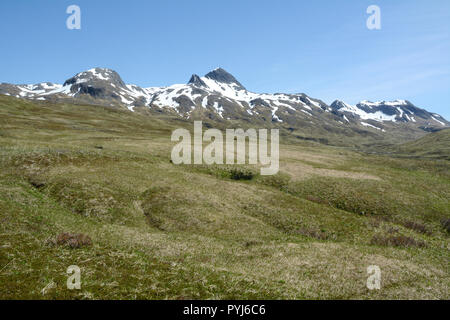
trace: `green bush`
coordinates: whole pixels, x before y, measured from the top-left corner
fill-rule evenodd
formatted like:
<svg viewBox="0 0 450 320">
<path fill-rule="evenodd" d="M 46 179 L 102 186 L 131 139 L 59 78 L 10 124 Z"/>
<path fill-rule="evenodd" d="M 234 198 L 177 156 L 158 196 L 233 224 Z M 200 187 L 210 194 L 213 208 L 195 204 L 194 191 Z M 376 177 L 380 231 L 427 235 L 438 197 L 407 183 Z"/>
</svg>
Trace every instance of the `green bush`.
<svg viewBox="0 0 450 320">
<path fill-rule="evenodd" d="M 245 168 L 236 167 L 229 170 L 229 172 L 230 178 L 234 180 L 249 180 L 253 179 L 255 173 L 250 170 Z"/>
</svg>

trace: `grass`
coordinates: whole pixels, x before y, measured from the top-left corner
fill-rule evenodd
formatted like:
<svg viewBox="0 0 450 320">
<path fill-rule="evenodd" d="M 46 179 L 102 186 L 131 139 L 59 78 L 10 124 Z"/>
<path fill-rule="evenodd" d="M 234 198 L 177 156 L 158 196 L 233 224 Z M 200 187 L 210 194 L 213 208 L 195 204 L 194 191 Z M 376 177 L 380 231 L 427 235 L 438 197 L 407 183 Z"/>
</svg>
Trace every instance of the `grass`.
<svg viewBox="0 0 450 320">
<path fill-rule="evenodd" d="M 348 149 L 281 140 L 280 157 L 281 172 L 274 176 L 260 176 L 258 168 L 250 166 L 195 166 L 175 165 L 170 162 L 170 131 L 181 126 L 191 128 L 191 123 L 153 115 L 144 116 L 101 107 L 31 102 L 0 96 L 0 298 L 7 299 L 449 299 L 448 240 L 448 221 L 450 217 L 450 180 L 448 159 L 400 158 L 383 155 L 370 155 Z M 379 265 L 382 273 L 382 289 L 371 291 L 366 288 L 368 265 Z M 71 264 L 81 267 L 82 290 L 66 289 L 67 269 Z"/>
<path fill-rule="evenodd" d="M 374 153 L 383 153 L 390 154 L 397 157 L 408 158 L 437 159 L 450 160 L 450 128 L 446 128 L 427 135 L 421 138 L 398 145 L 390 145 L 380 146 L 379 150 Z"/>
</svg>

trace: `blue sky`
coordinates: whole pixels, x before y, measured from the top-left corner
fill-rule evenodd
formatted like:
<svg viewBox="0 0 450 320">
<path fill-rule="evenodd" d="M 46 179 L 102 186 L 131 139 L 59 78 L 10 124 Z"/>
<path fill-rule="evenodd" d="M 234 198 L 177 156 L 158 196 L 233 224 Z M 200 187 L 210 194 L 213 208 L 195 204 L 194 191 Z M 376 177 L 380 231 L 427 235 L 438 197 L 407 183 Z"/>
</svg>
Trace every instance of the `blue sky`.
<svg viewBox="0 0 450 320">
<path fill-rule="evenodd" d="M 138 1 L 64 0 L 1 0 L 0 5 L 0 26 L 2 33 L 0 56 L 0 82 L 33 83 L 48 81 L 61 83 L 76 73 L 96 66 L 112 68 L 120 74 L 125 82 L 147 87 L 187 82 L 192 72 L 202 75 L 219 66 L 233 74 L 247 89 L 257 92 L 302 92 L 330 103 L 337 98 L 353 104 L 361 100 L 383 100 L 406 99 L 419 106 L 438 113 L 450 120 L 450 1 L 380 0 L 255 1 L 245 0 Z M 81 7 L 81 30 L 67 30 L 66 25 L 66 9 L 71 3 Z M 377 4 L 381 9 L 381 30 L 366 29 L 367 6 Z"/>
</svg>

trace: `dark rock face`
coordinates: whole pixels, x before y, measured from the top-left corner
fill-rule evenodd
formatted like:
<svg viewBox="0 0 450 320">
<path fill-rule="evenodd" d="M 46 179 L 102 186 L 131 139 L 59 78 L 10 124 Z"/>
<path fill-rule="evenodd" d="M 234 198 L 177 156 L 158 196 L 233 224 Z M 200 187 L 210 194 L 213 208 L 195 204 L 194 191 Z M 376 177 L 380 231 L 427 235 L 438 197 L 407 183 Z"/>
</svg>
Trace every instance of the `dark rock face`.
<svg viewBox="0 0 450 320">
<path fill-rule="evenodd" d="M 373 113 L 379 111 L 387 115 L 393 115 L 397 114 L 397 110 L 393 107 L 388 105 L 382 104 L 379 105 L 375 107 L 372 107 L 362 103 L 358 103 L 356 106 L 360 109 L 368 113 Z"/>
<path fill-rule="evenodd" d="M 198 75 L 194 74 L 193 74 L 190 79 L 188 83 L 189 84 L 196 85 L 194 86 L 206 87 L 206 85 L 204 81 L 202 80 L 201 79 Z"/>
<path fill-rule="evenodd" d="M 12 96 L 18 95 L 20 91 L 17 87 L 17 86 L 12 84 L 6 83 L 1 83 L 0 86 L 0 94 L 14 95 Z"/>
<path fill-rule="evenodd" d="M 424 126 L 420 126 L 419 128 L 426 132 L 431 132 L 429 133 L 435 132 L 437 132 L 443 129 L 439 128 L 431 127 Z"/>
<path fill-rule="evenodd" d="M 251 100 L 250 103 L 253 106 L 263 106 L 269 108 L 270 108 L 270 106 L 267 102 L 260 98 L 256 98 L 258 99 Z"/>
<path fill-rule="evenodd" d="M 95 99 L 110 99 L 120 101 L 120 97 L 117 92 L 121 89 L 126 88 L 126 85 L 121 78 L 118 73 L 113 70 L 100 68 L 95 68 L 93 69 L 79 73 L 73 77 L 64 82 L 64 86 L 70 86 L 70 92 L 76 97 L 80 97 L 84 95 L 89 96 Z"/>
<path fill-rule="evenodd" d="M 133 104 L 134 106 L 138 106 L 139 107 L 144 106 L 146 105 L 146 101 L 145 98 L 141 97 L 140 97 L 136 99 Z"/>
<path fill-rule="evenodd" d="M 192 89 L 192 94 L 195 95 L 202 95 L 207 93 L 207 92 L 201 89 L 195 88 Z"/>
<path fill-rule="evenodd" d="M 81 94 L 87 94 L 93 97 L 94 98 L 104 99 L 108 97 L 109 96 L 114 97 L 111 95 L 106 95 L 107 91 L 103 88 L 99 87 L 95 87 L 83 84 L 76 84 L 71 87 L 71 91 L 72 93 Z"/>
<path fill-rule="evenodd" d="M 238 86 L 238 90 L 245 90 L 245 87 L 233 76 L 222 68 L 218 68 L 206 74 L 205 77 L 219 82 L 229 84 L 233 83 L 237 85 Z"/>
<path fill-rule="evenodd" d="M 408 101 L 406 102 L 409 103 L 405 106 L 403 106 L 403 109 L 417 115 L 418 116 L 425 119 L 430 119 L 431 117 L 430 113 L 427 111 L 423 109 L 417 107 Z"/>
<path fill-rule="evenodd" d="M 195 106 L 189 97 L 188 97 L 184 95 L 181 95 L 174 99 L 179 105 L 179 107 L 177 108 L 179 112 L 184 113 L 190 112 Z"/>
<path fill-rule="evenodd" d="M 340 109 L 344 107 L 344 103 L 343 102 L 339 100 L 336 100 L 331 103 L 330 108 L 335 112 Z"/>
</svg>

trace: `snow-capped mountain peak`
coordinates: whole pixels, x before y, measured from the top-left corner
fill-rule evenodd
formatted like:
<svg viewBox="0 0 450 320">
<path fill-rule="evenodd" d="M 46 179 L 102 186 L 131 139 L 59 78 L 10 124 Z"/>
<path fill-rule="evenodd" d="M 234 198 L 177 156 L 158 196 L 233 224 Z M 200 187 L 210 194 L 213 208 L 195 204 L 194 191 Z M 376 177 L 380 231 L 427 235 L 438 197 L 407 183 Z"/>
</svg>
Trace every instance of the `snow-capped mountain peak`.
<svg viewBox="0 0 450 320">
<path fill-rule="evenodd" d="M 351 105 L 340 100 L 336 100 L 330 105 L 333 109 L 349 117 L 356 117 L 362 120 L 372 120 L 378 122 L 407 122 L 416 123 L 419 119 L 427 125 L 424 127 L 433 126 L 447 126 L 448 122 L 446 123 L 438 119 L 427 111 L 415 106 L 410 102 L 406 100 L 382 101 L 373 102 L 366 100 L 361 101 L 355 105 Z"/>
<path fill-rule="evenodd" d="M 125 84 L 118 73 L 113 70 L 105 68 L 93 68 L 86 71 L 81 72 L 77 74 L 73 77 L 65 81 L 64 86 L 68 85 L 85 83 L 88 82 L 107 82 L 115 85 L 121 87 L 125 87 Z"/>
</svg>

